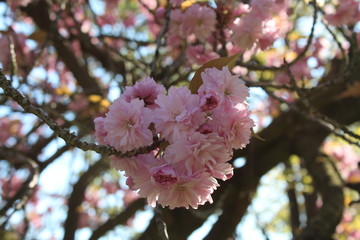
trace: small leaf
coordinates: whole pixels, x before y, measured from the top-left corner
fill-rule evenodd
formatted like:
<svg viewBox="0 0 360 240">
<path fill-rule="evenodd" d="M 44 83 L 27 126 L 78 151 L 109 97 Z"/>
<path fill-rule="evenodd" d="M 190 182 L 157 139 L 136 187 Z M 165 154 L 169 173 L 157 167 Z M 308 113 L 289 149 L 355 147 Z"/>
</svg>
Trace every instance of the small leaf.
<svg viewBox="0 0 360 240">
<path fill-rule="evenodd" d="M 257 139 L 263 141 L 267 141 L 265 139 L 261 137 L 257 134 L 255 133 L 253 129 L 251 129 L 251 136 L 257 138 Z"/>
<path fill-rule="evenodd" d="M 4 36 L 10 34 L 10 31 L 8 30 L 2 30 L 1 29 L 0 34 Z"/>
<path fill-rule="evenodd" d="M 188 0 L 181 3 L 181 9 L 184 10 L 186 9 L 195 3 L 197 2 L 194 0 Z"/>
<path fill-rule="evenodd" d="M 193 94 L 196 94 L 198 89 L 202 84 L 201 73 L 207 68 L 211 68 L 215 67 L 219 69 L 220 70 L 223 68 L 221 67 L 228 66 L 230 70 L 235 64 L 236 60 L 240 55 L 241 54 L 235 54 L 235 55 L 227 57 L 223 57 L 215 59 L 212 60 L 206 63 L 197 70 L 189 85 L 189 88 Z"/>
<path fill-rule="evenodd" d="M 33 40 L 39 43 L 44 43 L 47 39 L 47 32 L 40 29 L 35 30 L 32 34 L 30 34 L 28 38 Z"/>
</svg>

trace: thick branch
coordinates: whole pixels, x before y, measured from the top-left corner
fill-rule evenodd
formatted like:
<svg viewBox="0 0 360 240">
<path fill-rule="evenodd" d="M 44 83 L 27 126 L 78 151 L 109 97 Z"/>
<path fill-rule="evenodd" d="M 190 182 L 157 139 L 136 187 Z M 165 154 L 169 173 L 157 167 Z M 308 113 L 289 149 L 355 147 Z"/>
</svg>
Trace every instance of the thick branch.
<svg viewBox="0 0 360 240">
<path fill-rule="evenodd" d="M 63 60 L 67 67 L 73 74 L 79 84 L 83 89 L 85 94 L 88 95 L 94 94 L 102 96 L 102 92 L 98 84 L 94 78 L 90 76 L 89 72 L 85 65 L 80 62 L 76 57 L 74 53 L 65 43 L 66 39 L 62 38 L 57 31 L 56 26 L 56 22 L 51 22 L 49 15 L 49 7 L 45 0 L 38 1 L 33 1 L 25 7 L 21 9 L 31 17 L 40 29 L 46 32 L 48 37 L 53 43 L 59 57 Z"/>
<path fill-rule="evenodd" d="M 143 197 L 132 202 L 126 209 L 116 216 L 112 218 L 111 218 L 104 223 L 95 230 L 93 231 L 92 235 L 89 239 L 89 240 L 93 240 L 98 239 L 104 235 L 109 231 L 115 228 L 116 226 L 124 224 L 130 218 L 139 210 L 143 208 L 146 203 L 146 201 Z"/>
<path fill-rule="evenodd" d="M 235 157 L 247 155 L 247 164 L 242 168 L 236 170 L 233 178 L 228 182 L 230 183 L 229 190 L 230 194 L 226 197 L 222 214 L 217 221 L 208 235 L 205 239 L 213 239 L 222 240 L 231 237 L 251 201 L 251 197 L 256 190 L 260 177 L 279 163 L 286 161 L 292 153 L 306 153 L 315 155 L 318 151 L 319 147 L 330 131 L 322 126 L 318 122 L 312 121 L 292 111 L 283 114 L 278 118 L 259 135 L 267 140 L 263 142 L 254 138 L 245 151 L 240 151 L 235 153 Z M 328 105 L 321 108 L 323 113 L 346 125 L 360 120 L 360 99 L 356 98 L 350 98 L 340 101 L 332 102 Z M 348 111 L 348 106 L 354 106 L 352 111 Z M 306 139 L 301 137 L 306 135 Z"/>
<path fill-rule="evenodd" d="M 305 158 L 306 166 L 314 180 L 317 191 L 322 195 L 323 205 L 316 215 L 312 218 L 306 227 L 296 239 L 298 240 L 327 239 L 332 239 L 331 237 L 335 231 L 337 225 L 341 219 L 344 206 L 343 186 L 341 178 L 335 166 L 327 156 L 323 155 L 316 158 Z"/>
<path fill-rule="evenodd" d="M 65 234 L 64 235 L 64 240 L 73 240 L 75 236 L 75 232 L 77 228 L 78 224 L 79 216 L 79 212 L 78 210 L 84 200 L 85 191 L 88 186 L 100 173 L 109 169 L 110 165 L 108 161 L 100 160 L 94 164 L 82 175 L 74 186 L 69 199 L 68 206 L 68 211 L 67 218 L 64 225 Z"/>
</svg>

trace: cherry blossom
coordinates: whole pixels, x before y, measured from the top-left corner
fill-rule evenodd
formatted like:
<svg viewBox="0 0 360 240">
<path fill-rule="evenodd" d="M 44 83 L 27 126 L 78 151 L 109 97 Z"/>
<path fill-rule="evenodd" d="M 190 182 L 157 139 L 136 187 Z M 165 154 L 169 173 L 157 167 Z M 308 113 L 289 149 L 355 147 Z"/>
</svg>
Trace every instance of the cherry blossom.
<svg viewBox="0 0 360 240">
<path fill-rule="evenodd" d="M 134 86 L 129 87 L 127 85 L 126 90 L 122 96 L 127 102 L 131 102 L 131 99 L 137 98 L 144 101 L 146 107 L 153 109 L 157 108 L 158 106 L 155 102 L 159 94 L 165 94 L 165 90 L 164 86 L 157 84 L 156 83 L 152 78 L 148 77 L 147 77 L 142 80 L 138 82 L 136 82 Z"/>
<path fill-rule="evenodd" d="M 232 149 L 244 148 L 249 142 L 251 130 L 254 125 L 245 101 L 249 94 L 248 89 L 238 75 L 232 75 L 227 66 L 220 69 L 207 67 L 201 75 L 203 83 L 200 87 L 197 94 L 192 94 L 186 86 L 170 87 L 166 94 L 164 86 L 159 85 L 151 78 L 147 77 L 138 82 L 132 87 L 126 87 L 124 92 L 111 106 L 105 117 L 99 117 L 95 119 L 96 138 L 100 144 L 108 144 L 121 151 L 130 151 L 137 147 L 151 145 L 153 137 L 168 141 L 167 147 L 156 149 L 148 154 L 143 154 L 129 158 L 119 158 L 111 155 L 112 164 L 115 169 L 123 171 L 128 178 L 126 182 L 130 189 L 138 191 L 139 195 L 147 199 L 149 205 L 154 206 L 158 203 L 171 209 L 178 207 L 195 208 L 208 202 L 212 202 L 211 194 L 219 186 L 216 179 L 227 180 L 233 176 L 233 167 L 228 162 L 232 157 Z M 154 127 L 148 129 L 152 122 Z"/>
<path fill-rule="evenodd" d="M 215 29 L 216 19 L 216 15 L 213 9 L 209 7 L 198 4 L 194 4 L 188 8 L 185 12 L 182 20 L 183 20 L 181 27 L 182 27 L 182 32 L 186 35 L 194 34 L 199 40 L 204 40 L 210 36 Z"/>
<path fill-rule="evenodd" d="M 335 13 L 325 15 L 326 20 L 331 24 L 335 26 L 340 26 L 344 24 L 349 25 L 353 25 L 360 21 L 360 4 L 358 1 L 352 0 L 342 0 L 344 1 L 340 1 Z"/>
<path fill-rule="evenodd" d="M 152 132 L 148 128 L 150 124 L 149 117 L 150 113 L 148 109 L 144 107 L 144 101 L 137 99 L 132 99 L 129 103 L 124 100 L 119 98 L 110 106 L 109 111 L 106 115 L 103 126 L 107 134 L 104 138 L 104 141 L 110 144 L 120 151 L 129 151 L 139 147 L 150 145 L 152 142 Z"/>
<path fill-rule="evenodd" d="M 182 138 L 191 133 L 199 126 L 205 121 L 204 113 L 201 112 L 199 106 L 199 96 L 191 93 L 189 89 L 185 87 L 171 87 L 168 91 L 168 95 L 160 95 L 155 102 L 160 107 L 154 111 L 155 119 L 154 121 L 156 130 L 160 132 L 162 137 L 168 139 L 171 143 L 177 139 Z"/>
<path fill-rule="evenodd" d="M 203 85 L 199 89 L 200 95 L 206 95 L 208 92 L 215 91 L 218 93 L 218 97 L 220 98 L 220 102 L 225 104 L 228 108 L 232 106 L 245 101 L 245 99 L 249 96 L 249 92 L 243 81 L 236 75 L 232 75 L 228 69 L 228 67 L 223 67 L 221 71 L 215 68 L 209 68 L 204 71 L 201 75 L 203 81 Z"/>
</svg>

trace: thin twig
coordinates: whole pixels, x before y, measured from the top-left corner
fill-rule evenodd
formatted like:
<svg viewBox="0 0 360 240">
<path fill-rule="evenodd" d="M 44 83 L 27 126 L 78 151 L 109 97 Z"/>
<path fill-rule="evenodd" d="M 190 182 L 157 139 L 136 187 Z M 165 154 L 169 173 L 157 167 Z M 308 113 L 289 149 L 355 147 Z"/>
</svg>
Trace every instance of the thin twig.
<svg viewBox="0 0 360 240">
<path fill-rule="evenodd" d="M 53 120 L 49 117 L 47 113 L 40 108 L 36 107 L 17 90 L 12 87 L 10 82 L 5 76 L 0 69 L 0 86 L 4 91 L 5 95 L 14 99 L 26 112 L 31 113 L 35 115 L 43 121 L 61 138 L 70 146 L 73 146 L 81 149 L 85 151 L 91 150 L 96 152 L 100 154 L 109 155 L 114 155 L 120 157 L 130 157 L 151 152 L 154 149 L 160 144 L 160 141 L 155 141 L 151 146 L 137 149 L 123 153 L 117 150 L 111 146 L 99 145 L 94 143 L 90 143 L 80 140 L 75 134 L 71 132 L 67 129 L 61 127 Z"/>
<path fill-rule="evenodd" d="M 314 7 L 313 19 L 313 23 L 311 29 L 310 34 L 307 40 L 307 43 L 304 48 L 297 56 L 295 59 L 287 64 L 282 64 L 282 65 L 278 67 L 272 66 L 270 67 L 257 64 L 247 63 L 246 63 L 239 61 L 236 62 L 236 65 L 247 68 L 247 69 L 252 70 L 267 71 L 265 70 L 274 71 L 280 71 L 286 69 L 287 65 L 290 66 L 294 65 L 296 63 L 304 57 L 310 46 L 311 46 L 314 35 L 314 31 L 317 19 L 317 11 L 318 9 L 316 5 L 316 0 L 312 0 L 312 4 Z"/>
<path fill-rule="evenodd" d="M 150 66 L 151 74 L 153 77 L 156 66 L 156 63 L 159 57 L 159 51 L 162 44 L 161 45 L 161 41 L 165 35 L 168 29 L 168 27 L 170 20 L 170 16 L 171 8 L 168 6 L 166 10 L 165 21 L 163 25 L 162 29 L 158 36 L 156 40 L 156 48 L 154 57 L 152 62 Z"/>
</svg>

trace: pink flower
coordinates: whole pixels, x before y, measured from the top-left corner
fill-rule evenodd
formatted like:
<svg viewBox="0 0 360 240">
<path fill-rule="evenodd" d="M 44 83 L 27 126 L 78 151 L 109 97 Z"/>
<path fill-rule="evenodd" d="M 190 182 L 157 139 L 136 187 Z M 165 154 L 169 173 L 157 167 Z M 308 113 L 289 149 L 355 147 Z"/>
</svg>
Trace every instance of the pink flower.
<svg viewBox="0 0 360 240">
<path fill-rule="evenodd" d="M 170 165 L 166 164 L 167 165 L 161 165 L 161 166 L 150 169 L 150 173 L 152 174 L 152 179 L 157 185 L 162 186 L 168 186 L 174 184 L 178 182 L 178 177 L 176 172 L 174 168 Z"/>
<path fill-rule="evenodd" d="M 355 25 L 359 20 L 360 22 L 360 3 L 356 1 L 352 0 L 342 0 L 344 1 L 340 1 L 335 13 L 331 14 L 327 14 L 325 17 L 327 21 L 331 24 L 335 26 L 348 25 Z"/>
<path fill-rule="evenodd" d="M 8 1 L 8 3 L 9 3 L 12 10 L 14 11 L 18 8 L 22 7 L 26 7 L 31 1 L 32 0 L 11 0 L 13 1 Z"/>
<path fill-rule="evenodd" d="M 220 105 L 220 101 L 219 94 L 215 91 L 211 89 L 207 89 L 207 91 L 201 92 L 199 93 L 200 97 L 200 105 L 202 110 L 205 111 L 216 109 Z"/>
<path fill-rule="evenodd" d="M 150 113 L 148 109 L 144 107 L 144 101 L 137 99 L 132 99 L 129 103 L 122 99 L 117 99 L 110 107 L 103 124 L 104 125 L 104 129 L 108 134 L 104 137 L 104 141 L 115 148 L 120 151 L 129 151 L 139 147 L 150 145 L 153 137 L 152 133 L 148 128 L 150 124 Z"/>
<path fill-rule="evenodd" d="M 105 118 L 103 117 L 99 117 L 94 120 L 95 126 L 95 133 L 96 141 L 101 144 L 106 144 L 104 140 L 104 139 L 107 135 L 107 133 L 104 128 L 104 124 Z"/>
<path fill-rule="evenodd" d="M 251 3 L 251 14 L 255 17 L 259 19 L 264 20 L 267 18 L 271 17 L 273 8 L 274 6 L 274 0 L 252 0 Z"/>
<path fill-rule="evenodd" d="M 169 31 L 169 33 L 175 35 L 180 36 L 184 35 L 182 33 L 181 27 L 183 22 L 184 14 L 180 9 L 174 9 L 176 10 L 172 10 L 170 14 Z"/>
<path fill-rule="evenodd" d="M 215 178 L 216 178 L 220 179 L 224 181 L 230 179 L 233 175 L 233 168 L 231 164 L 222 162 L 216 162 L 218 163 L 213 163 L 209 165 L 208 166 L 208 172 Z"/>
<path fill-rule="evenodd" d="M 168 162 L 173 164 L 177 169 L 179 174 L 190 175 L 203 170 L 205 166 L 209 165 L 210 163 L 223 162 L 230 161 L 232 153 L 230 148 L 226 146 L 222 138 L 218 137 L 217 134 L 211 134 L 205 135 L 195 132 L 184 139 L 179 140 L 172 144 L 167 147 L 164 154 L 164 159 Z"/>
<path fill-rule="evenodd" d="M 87 98 L 83 95 L 79 94 L 75 94 L 73 97 L 72 101 L 68 104 L 68 108 L 73 111 L 78 112 L 85 110 L 89 105 L 89 102 Z"/>
<path fill-rule="evenodd" d="M 307 79 L 311 79 L 311 70 L 308 65 L 307 62 L 308 58 L 303 58 L 297 62 L 290 67 L 290 70 L 296 81 L 297 80 L 306 78 Z M 290 83 L 290 79 L 287 73 L 281 72 L 277 74 L 274 80 L 277 82 L 282 84 L 286 84 Z"/>
<path fill-rule="evenodd" d="M 176 49 L 182 45 L 184 40 L 183 39 L 181 36 L 173 34 L 170 34 L 167 41 L 167 44 L 172 47 L 173 51 L 175 51 L 175 52 L 179 50 L 180 49 Z"/>
<path fill-rule="evenodd" d="M 181 26 L 182 32 L 186 35 L 194 34 L 198 39 L 202 40 L 206 40 L 211 34 L 211 33 L 215 31 L 216 17 L 215 11 L 209 7 L 197 4 L 194 4 L 187 9 L 183 17 L 183 21 Z"/>
<path fill-rule="evenodd" d="M 226 145 L 235 149 L 241 149 L 245 147 L 249 142 L 251 134 L 251 128 L 254 127 L 254 122 L 249 116 L 251 112 L 247 109 L 246 105 L 239 103 L 234 108 L 226 109 L 222 108 L 216 109 L 211 117 L 214 119 L 209 124 L 217 131 L 219 135 L 225 139 Z"/>
<path fill-rule="evenodd" d="M 205 63 L 211 60 L 219 57 L 220 56 L 216 53 L 207 49 L 205 49 L 203 45 L 197 45 L 195 46 L 191 46 L 187 48 L 186 53 L 190 63 L 193 64 L 203 65 Z"/>
<path fill-rule="evenodd" d="M 203 84 L 198 91 L 201 96 L 208 94 L 211 94 L 211 91 L 216 91 L 220 99 L 220 103 L 224 103 L 227 107 L 235 106 L 238 103 L 243 103 L 249 95 L 249 91 L 242 80 L 240 79 L 238 75 L 232 75 L 227 66 L 222 68 L 222 70 L 218 70 L 217 68 L 211 68 L 205 69 L 205 71 L 201 73 L 202 81 L 203 79 Z"/>
<path fill-rule="evenodd" d="M 211 177 L 209 173 L 204 172 L 201 174 L 197 174 L 192 176 L 180 178 L 179 183 L 169 186 L 171 187 L 165 188 L 160 190 L 159 195 L 158 201 L 161 205 L 165 206 L 169 206 L 170 209 L 173 209 L 177 207 L 184 207 L 188 209 L 190 206 L 195 209 L 197 209 L 198 205 L 202 205 L 208 202 L 212 203 L 211 195 L 215 189 L 219 186 L 215 178 Z"/>
<path fill-rule="evenodd" d="M 202 134 L 208 134 L 213 132 L 213 128 L 207 123 L 205 122 L 204 124 L 200 125 L 198 129 L 196 131 Z"/>
<path fill-rule="evenodd" d="M 1 195 L 3 199 L 9 199 L 15 196 L 15 195 L 20 189 L 25 181 L 22 179 L 14 175 L 12 175 L 9 180 L 1 179 L 0 180 L 1 186 L 1 190 L 2 194 Z"/>
<path fill-rule="evenodd" d="M 341 174 L 344 179 L 350 178 L 349 177 L 355 168 L 356 169 L 354 172 L 359 169 L 357 167 L 358 162 L 360 162 L 360 157 L 354 150 L 351 146 L 347 145 L 343 145 L 337 144 L 333 142 L 326 142 L 324 145 L 324 152 L 334 157 L 337 161 L 337 165 Z"/>
<path fill-rule="evenodd" d="M 180 138 L 182 138 L 193 133 L 205 120 L 204 114 L 200 111 L 199 106 L 199 96 L 191 93 L 189 89 L 183 86 L 176 88 L 172 86 L 168 91 L 168 95 L 161 95 L 154 101 L 160 107 L 154 111 L 155 119 L 155 127 L 157 131 L 161 133 L 161 137 L 173 142 Z"/>
<path fill-rule="evenodd" d="M 134 86 L 127 86 L 122 96 L 127 102 L 129 102 L 133 99 L 137 98 L 144 101 L 145 105 L 145 107 L 149 107 L 151 109 L 157 108 L 157 104 L 155 102 L 159 94 L 165 94 L 165 90 L 164 86 L 160 85 L 155 82 L 153 78 L 147 77 L 136 83 Z"/>
<path fill-rule="evenodd" d="M 128 178 L 126 182 L 130 189 L 136 190 L 141 197 L 145 197 L 151 206 L 155 206 L 157 202 L 172 209 L 176 207 L 195 208 L 208 202 L 212 203 L 211 193 L 219 186 L 216 179 L 228 180 L 233 174 L 233 168 L 228 162 L 232 157 L 232 148 L 243 148 L 249 141 L 251 129 L 254 125 L 253 121 L 249 118 L 250 113 L 245 102 L 246 98 L 249 94 L 249 90 L 237 75 L 232 75 L 226 66 L 220 70 L 214 68 L 205 70 L 202 74 L 203 85 L 199 88 L 199 94 L 191 94 L 190 90 L 183 86 L 176 88 L 171 86 L 166 96 L 164 92 L 164 87 L 157 85 L 153 79 L 147 78 L 139 82 L 132 87 L 127 87 L 123 95 L 112 104 L 105 118 L 95 118 L 96 136 L 99 142 L 107 143 L 122 151 L 126 151 L 151 144 L 153 134 L 169 142 L 166 147 L 157 149 L 148 154 L 144 154 L 129 158 L 119 158 L 111 156 L 112 164 L 115 169 L 124 171 Z M 154 123 L 154 128 L 149 130 L 150 123 Z"/>
<path fill-rule="evenodd" d="M 237 19 L 234 24 L 231 28 L 232 32 L 231 40 L 235 45 L 240 47 L 245 50 L 246 49 L 251 49 L 261 35 L 262 31 L 262 20 L 259 18 L 255 18 L 251 15 L 247 15 L 239 19 Z"/>
<path fill-rule="evenodd" d="M 275 40 L 279 38 L 279 29 L 277 25 L 276 27 L 276 22 L 272 19 L 271 19 L 263 22 L 262 27 L 262 34 L 259 38 L 258 41 L 258 45 L 262 51 L 269 47 L 273 44 Z"/>
</svg>

